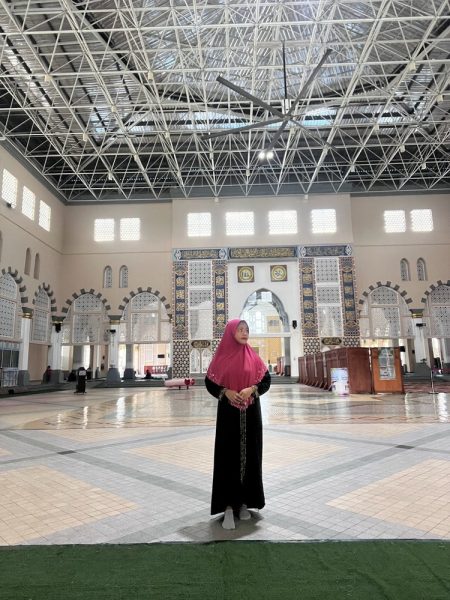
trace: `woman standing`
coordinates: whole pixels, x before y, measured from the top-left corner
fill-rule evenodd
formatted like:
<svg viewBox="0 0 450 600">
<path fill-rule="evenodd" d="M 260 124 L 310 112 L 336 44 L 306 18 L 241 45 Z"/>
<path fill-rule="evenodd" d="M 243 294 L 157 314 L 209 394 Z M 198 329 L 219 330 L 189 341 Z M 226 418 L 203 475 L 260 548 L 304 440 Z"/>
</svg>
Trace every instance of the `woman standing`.
<svg viewBox="0 0 450 600">
<path fill-rule="evenodd" d="M 223 528 L 228 529 L 235 529 L 234 512 L 243 520 L 250 519 L 251 515 L 247 508 L 263 508 L 265 504 L 262 476 L 262 422 L 259 396 L 265 393 L 270 387 L 270 375 L 264 362 L 248 344 L 249 330 L 247 322 L 235 318 L 227 323 L 223 337 L 210 364 L 205 381 L 208 392 L 219 400 L 217 411 L 211 515 L 224 512 Z"/>
</svg>

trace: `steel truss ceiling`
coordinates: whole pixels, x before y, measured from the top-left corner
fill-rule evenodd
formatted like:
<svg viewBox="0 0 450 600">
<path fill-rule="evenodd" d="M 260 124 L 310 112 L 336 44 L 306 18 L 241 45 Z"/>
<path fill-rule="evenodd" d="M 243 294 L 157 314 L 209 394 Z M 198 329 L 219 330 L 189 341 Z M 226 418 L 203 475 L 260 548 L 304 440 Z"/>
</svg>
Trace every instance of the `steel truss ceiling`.
<svg viewBox="0 0 450 600">
<path fill-rule="evenodd" d="M 42 176 L 66 203 L 162 199 L 176 197 L 328 192 L 360 193 L 450 191 L 450 91 L 450 0 L 197 0 L 17 0 L 0 0 L 0 141 Z M 269 146 L 280 124 L 264 124 L 247 131 L 231 133 L 231 129 L 270 120 L 273 114 L 216 81 L 220 75 L 285 114 L 291 104 L 284 101 L 283 41 L 288 99 L 294 99 L 328 48 L 332 49 L 274 146 L 273 160 L 259 160 L 259 150 Z"/>
</svg>

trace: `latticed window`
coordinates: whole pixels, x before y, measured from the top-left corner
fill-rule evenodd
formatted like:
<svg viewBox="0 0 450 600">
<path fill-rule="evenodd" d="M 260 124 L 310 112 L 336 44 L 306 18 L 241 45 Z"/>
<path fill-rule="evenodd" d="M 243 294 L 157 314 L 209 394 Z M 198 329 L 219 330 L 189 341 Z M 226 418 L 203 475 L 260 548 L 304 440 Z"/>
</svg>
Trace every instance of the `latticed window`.
<svg viewBox="0 0 450 600">
<path fill-rule="evenodd" d="M 39 225 L 47 231 L 50 231 L 51 225 L 51 208 L 48 204 L 41 200 L 40 199 L 39 208 Z"/>
<path fill-rule="evenodd" d="M 50 340 L 51 329 L 50 310 L 50 299 L 46 291 L 41 288 L 35 300 L 35 306 L 33 314 L 32 329 L 31 337 L 34 342 L 49 342 Z"/>
<path fill-rule="evenodd" d="M 387 233 L 406 232 L 406 225 L 405 210 L 385 210 L 384 214 L 385 232 Z"/>
<path fill-rule="evenodd" d="M 226 235 L 254 235 L 254 212 L 226 212 Z"/>
<path fill-rule="evenodd" d="M 427 273 L 425 260 L 423 258 L 419 258 L 417 261 L 417 276 L 419 281 L 426 281 L 427 279 Z"/>
<path fill-rule="evenodd" d="M 312 233 L 336 233 L 337 229 L 336 212 L 334 209 L 315 209 L 311 211 L 311 221 Z"/>
<path fill-rule="evenodd" d="M 140 218 L 121 218 L 120 221 L 120 241 L 140 241 L 140 225 L 141 221 Z"/>
<path fill-rule="evenodd" d="M 18 312 L 19 305 L 18 290 L 18 286 L 10 274 L 6 273 L 0 277 L 0 336 L 11 338 L 18 338 L 20 335 L 20 320 Z"/>
<path fill-rule="evenodd" d="M 441 285 L 434 289 L 429 296 L 427 304 L 430 326 L 426 328 L 428 338 L 429 337 L 444 338 L 450 338 L 450 286 L 446 285 Z"/>
<path fill-rule="evenodd" d="M 433 231 L 433 224 L 432 211 L 429 209 L 420 209 L 416 210 L 411 210 L 410 216 L 411 218 L 411 227 L 412 231 L 417 232 L 428 232 Z"/>
<path fill-rule="evenodd" d="M 114 219 L 95 219 L 94 226 L 94 241 L 99 242 L 110 241 L 114 241 L 114 230 L 115 226 Z"/>
<path fill-rule="evenodd" d="M 30 275 L 31 267 L 31 252 L 30 248 L 27 248 L 26 250 L 25 263 L 24 268 L 24 272 L 26 275 Z"/>
<path fill-rule="evenodd" d="M 15 209 L 17 202 L 18 181 L 15 176 L 11 174 L 8 170 L 4 169 L 3 171 L 2 188 L 2 198 Z"/>
<path fill-rule="evenodd" d="M 90 293 L 86 293 L 75 299 L 65 320 L 63 327 L 63 343 L 82 344 L 93 344 L 104 343 L 104 338 L 105 326 L 109 324 L 106 310 L 101 300 L 95 295 Z"/>
<path fill-rule="evenodd" d="M 413 337 L 413 324 L 411 316 L 404 298 L 397 291 L 385 286 L 380 286 L 371 292 L 365 302 L 369 305 L 361 311 L 360 325 L 361 337 L 372 339 L 388 339 L 409 338 Z"/>
<path fill-rule="evenodd" d="M 269 234 L 274 235 L 278 234 L 282 235 L 293 234 L 297 234 L 298 230 L 297 225 L 297 211 L 293 210 L 286 210 L 282 211 L 269 211 L 268 215 L 269 225 Z"/>
<path fill-rule="evenodd" d="M 315 284 L 317 304 L 318 326 L 320 336 L 337 336 L 342 335 L 343 328 L 340 287 L 339 258 L 318 258 L 315 262 Z"/>
<path fill-rule="evenodd" d="M 187 218 L 187 235 L 190 237 L 204 237 L 211 236 L 211 213 L 207 212 L 203 212 L 201 213 L 188 213 Z"/>
<path fill-rule="evenodd" d="M 400 262 L 400 270 L 401 280 L 404 281 L 410 281 L 410 275 L 409 262 L 404 257 Z"/>
<path fill-rule="evenodd" d="M 35 193 L 25 186 L 23 187 L 22 206 L 22 213 L 26 216 L 32 220 L 34 220 L 35 214 Z"/>
<path fill-rule="evenodd" d="M 170 321 L 165 306 L 158 297 L 150 292 L 141 292 L 132 298 L 126 307 L 123 313 L 123 324 L 121 324 L 121 342 L 128 343 L 135 343 L 148 342 L 157 343 L 170 341 L 171 331 Z"/>
<path fill-rule="evenodd" d="M 35 257 L 34 266 L 33 276 L 35 279 L 39 279 L 40 271 L 40 257 L 39 253 L 36 253 Z"/>
<path fill-rule="evenodd" d="M 212 339 L 213 323 L 212 292 L 212 261 L 189 261 L 189 270 L 188 274 L 189 288 L 188 298 L 189 316 L 189 325 L 190 339 Z"/>
<path fill-rule="evenodd" d="M 103 288 L 112 288 L 112 270 L 111 266 L 107 266 L 104 268 L 103 277 Z"/>
<path fill-rule="evenodd" d="M 120 268 L 119 275 L 119 287 L 122 288 L 128 288 L 128 267 L 124 265 Z"/>
</svg>

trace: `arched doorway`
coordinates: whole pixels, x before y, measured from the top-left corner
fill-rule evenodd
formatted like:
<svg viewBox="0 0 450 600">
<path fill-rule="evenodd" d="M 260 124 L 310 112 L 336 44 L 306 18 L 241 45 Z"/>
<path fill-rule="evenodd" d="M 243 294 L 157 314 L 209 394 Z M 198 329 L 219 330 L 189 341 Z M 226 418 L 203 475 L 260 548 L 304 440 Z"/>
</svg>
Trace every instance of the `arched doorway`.
<svg viewBox="0 0 450 600">
<path fill-rule="evenodd" d="M 241 313 L 241 318 L 248 323 L 250 331 L 250 344 L 267 364 L 270 371 L 279 375 L 290 375 L 291 370 L 289 321 L 288 316 L 280 299 L 272 291 L 265 289 L 261 289 L 254 292 L 248 297 Z"/>
</svg>

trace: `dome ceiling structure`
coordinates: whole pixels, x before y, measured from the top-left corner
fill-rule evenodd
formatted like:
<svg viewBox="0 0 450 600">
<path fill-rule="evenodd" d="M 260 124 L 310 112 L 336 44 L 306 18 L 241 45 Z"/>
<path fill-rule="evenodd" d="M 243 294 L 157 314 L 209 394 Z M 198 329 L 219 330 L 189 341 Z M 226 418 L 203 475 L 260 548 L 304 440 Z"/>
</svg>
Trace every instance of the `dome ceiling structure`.
<svg viewBox="0 0 450 600">
<path fill-rule="evenodd" d="M 67 204 L 99 202 L 156 201 L 174 198 L 326 193 L 376 194 L 450 191 L 450 6 L 448 0 L 299 0 L 169 0 L 51 0 L 15 2 L 0 0 L 0 143 Z M 274 152 L 270 159 L 259 157 L 263 149 Z M 288 114 L 280 130 L 280 116 Z"/>
</svg>

